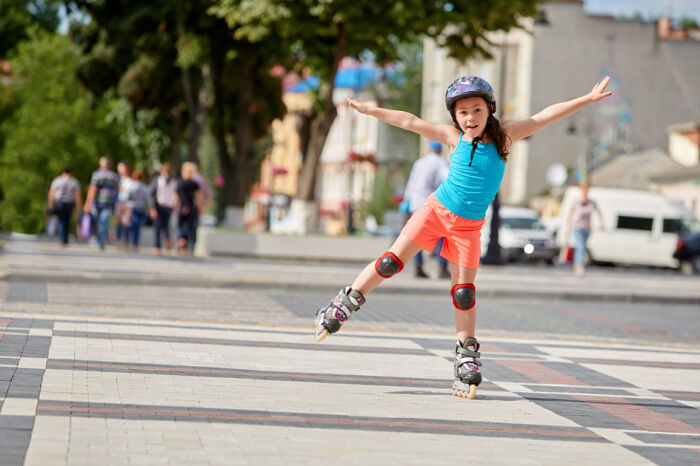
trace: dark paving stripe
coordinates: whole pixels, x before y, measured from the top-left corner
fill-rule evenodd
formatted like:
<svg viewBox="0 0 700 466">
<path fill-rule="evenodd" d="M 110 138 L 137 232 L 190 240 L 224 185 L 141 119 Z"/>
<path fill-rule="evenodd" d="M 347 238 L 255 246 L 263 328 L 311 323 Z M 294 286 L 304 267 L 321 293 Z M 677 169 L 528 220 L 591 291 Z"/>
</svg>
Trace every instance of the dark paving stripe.
<svg viewBox="0 0 700 466">
<path fill-rule="evenodd" d="M 512 359 L 494 359 L 492 362 L 524 376 L 537 383 L 544 384 L 556 384 L 574 386 L 589 386 L 590 384 L 570 375 L 564 373 L 552 367 L 552 363 Z"/>
<path fill-rule="evenodd" d="M 642 405 L 655 412 L 654 416 L 663 415 L 676 419 L 694 427 L 700 432 L 700 414 L 696 407 L 692 407 L 680 402 L 674 400 L 658 399 L 649 399 L 643 401 Z"/>
<path fill-rule="evenodd" d="M 415 388 L 439 388 L 450 389 L 452 385 L 452 379 L 441 380 L 420 378 L 386 377 L 354 375 L 288 372 L 246 370 L 209 367 L 202 367 L 112 362 L 63 360 L 50 359 L 47 363 L 47 369 L 98 371 L 103 372 L 134 373 L 161 375 L 172 375 L 233 378 L 298 382 L 392 386 Z M 481 387 L 500 391 L 500 388 L 490 383 L 481 383 Z"/>
<path fill-rule="evenodd" d="M 636 387 L 632 384 L 614 377 L 583 366 L 579 364 L 555 362 L 546 361 L 543 364 L 559 372 L 563 373 L 594 386 L 601 386 L 625 388 L 628 387 Z"/>
<path fill-rule="evenodd" d="M 24 282 L 8 281 L 8 292 L 6 298 L 6 302 L 29 302 L 46 304 L 48 301 L 48 294 L 46 282 Z"/>
<path fill-rule="evenodd" d="M 24 464 L 24 461 L 31 436 L 31 429 L 4 428 L 0 427 L 0 463 L 4 466 L 20 466 Z"/>
<path fill-rule="evenodd" d="M 669 444 L 686 445 L 696 447 L 700 447 L 700 436 L 679 435 L 667 434 L 646 433 L 634 432 L 629 432 L 626 434 L 641 441 L 648 444 Z"/>
<path fill-rule="evenodd" d="M 262 347 L 272 349 L 296 349 L 320 351 L 339 351 L 361 353 L 399 354 L 422 355 L 434 356 L 431 352 L 421 349 L 410 349 L 341 345 L 327 345 L 316 343 L 309 344 L 276 342 L 272 341 L 260 341 L 225 339 L 189 337 L 166 336 L 133 334 L 54 330 L 53 336 L 61 336 L 79 338 L 98 338 L 128 340 L 197 344 L 208 344 L 230 346 Z"/>
<path fill-rule="evenodd" d="M 575 399 L 570 395 L 552 394 L 522 393 L 521 396 L 526 399 L 533 402 L 542 407 L 574 422 L 579 425 L 589 428 L 602 428 L 626 430 L 639 430 L 638 426 L 634 424 L 609 413 L 600 410 L 588 403 Z"/>
<path fill-rule="evenodd" d="M 0 328 L 5 328 L 9 326 L 11 322 L 11 320 L 9 319 L 0 319 Z"/>
<path fill-rule="evenodd" d="M 692 449 L 680 448 L 668 448 L 648 446 L 624 446 L 629 450 L 661 466 L 685 466 L 700 463 L 700 453 Z"/>
<path fill-rule="evenodd" d="M 482 359 L 482 374 L 492 380 L 519 383 L 532 383 L 536 381 L 519 373 L 511 370 L 507 367 L 498 363 L 498 360 L 494 359 Z M 453 358 L 446 358 L 452 363 Z"/>
<path fill-rule="evenodd" d="M 32 430 L 34 423 L 34 416 L 6 415 L 0 415 L 0 432 L 11 429 L 16 430 Z"/>
<path fill-rule="evenodd" d="M 312 428 L 417 433 L 481 436 L 492 436 L 533 439 L 551 439 L 549 440 L 608 442 L 588 429 L 573 427 L 532 426 L 532 425 L 461 421 L 453 421 L 434 419 L 351 416 L 307 413 L 274 412 L 232 409 L 217 409 L 159 406 L 64 402 L 45 400 L 40 400 L 37 409 L 37 415 L 80 416 L 150 420 L 200 421 Z"/>
<path fill-rule="evenodd" d="M 6 394 L 7 397 L 26 398 L 38 399 L 40 394 L 42 381 L 43 381 L 44 369 L 17 368 L 14 373 L 8 387 Z"/>
<path fill-rule="evenodd" d="M 653 400 L 629 400 L 622 398 L 586 395 L 571 395 L 572 398 L 588 404 L 599 410 L 624 420 L 642 429 L 653 432 L 686 433 L 700 434 L 700 428 L 696 427 L 674 417 L 663 413 L 663 405 Z M 681 407 L 697 418 L 697 410 L 691 407 Z M 677 411 L 679 406 L 671 406 Z"/>
<path fill-rule="evenodd" d="M 558 386 L 536 385 L 524 384 L 524 386 L 536 392 L 563 393 L 561 392 L 570 393 L 595 394 L 600 394 L 622 396 L 633 396 L 633 394 L 628 391 L 621 389 L 602 388 L 594 387 L 576 387 L 570 386 L 564 387 Z"/>
<path fill-rule="evenodd" d="M 9 326 L 15 328 L 35 328 L 52 329 L 54 325 L 54 320 L 45 319 L 37 318 L 21 318 L 13 317 Z"/>
<path fill-rule="evenodd" d="M 654 392 L 662 396 L 677 400 L 686 400 L 691 401 L 700 400 L 700 392 L 688 392 L 666 391 L 660 391 L 656 390 Z"/>
<path fill-rule="evenodd" d="M 614 365 L 637 366 L 659 368 L 695 369 L 700 369 L 700 363 L 679 363 L 655 361 L 641 361 L 619 360 L 585 358 L 569 358 L 569 359 L 578 363 Z M 700 360 L 700 355 L 698 357 Z"/>
</svg>

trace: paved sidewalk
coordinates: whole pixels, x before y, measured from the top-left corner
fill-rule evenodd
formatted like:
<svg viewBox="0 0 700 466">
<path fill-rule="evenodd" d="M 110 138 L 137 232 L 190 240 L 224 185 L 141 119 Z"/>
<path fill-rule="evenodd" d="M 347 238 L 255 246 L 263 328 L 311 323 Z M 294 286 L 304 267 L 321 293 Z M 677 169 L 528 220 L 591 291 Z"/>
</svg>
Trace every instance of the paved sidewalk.
<svg viewBox="0 0 700 466">
<path fill-rule="evenodd" d="M 473 401 L 451 396 L 451 339 L 433 335 L 342 332 L 317 345 L 308 331 L 260 326 L 207 325 L 136 320 L 34 316 L 0 311 L 0 452 L 2 465 L 93 464 L 409 464 L 462 464 L 467 456 L 479 464 L 609 465 L 683 465 L 700 463 L 700 350 L 659 349 L 651 358 L 648 347 L 597 345 L 575 342 L 491 338 L 482 341 L 485 380 Z"/>
<path fill-rule="evenodd" d="M 478 276 L 479 295 L 514 293 L 510 300 L 481 299 L 480 332 L 484 380 L 474 401 L 451 396 L 453 341 L 446 281 L 414 279 L 404 272 L 385 284 L 341 332 L 315 344 L 308 315 L 360 269 L 356 265 L 165 257 L 125 254 L 110 248 L 106 253 L 74 246 L 62 251 L 43 243 L 10 241 L 0 253 L 0 465 L 245 464 L 459 464 L 628 465 L 684 465 L 700 463 L 700 347 L 696 342 L 698 279 L 669 274 L 594 269 L 582 281 L 572 277 L 568 270 L 526 267 L 484 268 Z M 588 303 L 548 303 L 580 289 Z M 542 298 L 533 304 L 524 299 L 527 286 Z M 573 325 L 583 327 L 575 336 L 569 333 Z"/>
<path fill-rule="evenodd" d="M 111 282 L 168 286 L 187 286 L 225 288 L 263 288 L 319 290 L 325 292 L 351 282 L 362 268 L 363 264 L 271 261 L 256 261 L 232 258 L 181 258 L 174 256 L 154 256 L 146 249 L 143 254 L 127 254 L 111 246 L 102 254 L 85 245 L 71 245 L 67 250 L 59 251 L 54 244 L 32 241 L 9 241 L 0 257 L 0 279 L 16 281 L 47 281 L 85 284 Z M 488 297 L 640 303 L 667 303 L 700 305 L 700 276 L 683 276 L 675 271 L 657 270 L 653 271 L 598 267 L 589 268 L 585 277 L 577 279 L 568 267 L 558 267 L 510 265 L 506 266 L 481 266 L 477 275 L 476 284 L 479 296 Z M 423 294 L 444 296 L 447 281 L 434 279 L 417 279 L 412 276 L 411 265 L 407 265 L 406 270 L 383 283 L 375 293 L 390 293 L 419 292 Z"/>
</svg>

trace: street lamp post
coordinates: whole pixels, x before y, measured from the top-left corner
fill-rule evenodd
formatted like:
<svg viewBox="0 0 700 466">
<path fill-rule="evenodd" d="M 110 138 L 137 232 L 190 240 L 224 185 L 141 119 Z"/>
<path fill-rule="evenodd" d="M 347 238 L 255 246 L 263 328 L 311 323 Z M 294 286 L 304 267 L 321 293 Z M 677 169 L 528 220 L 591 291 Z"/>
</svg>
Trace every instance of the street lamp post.
<svg viewBox="0 0 700 466">
<path fill-rule="evenodd" d="M 499 239 L 500 217 L 500 202 L 499 195 L 497 192 L 491 204 L 492 210 L 490 225 L 490 231 L 489 242 L 486 254 L 481 262 L 488 265 L 503 265 L 503 261 Z M 508 48 L 506 44 L 502 44 L 501 49 L 499 76 L 499 92 L 501 97 L 501 101 L 499 107 L 499 119 L 503 118 L 503 112 L 505 100 L 506 64 L 506 56 Z"/>
</svg>

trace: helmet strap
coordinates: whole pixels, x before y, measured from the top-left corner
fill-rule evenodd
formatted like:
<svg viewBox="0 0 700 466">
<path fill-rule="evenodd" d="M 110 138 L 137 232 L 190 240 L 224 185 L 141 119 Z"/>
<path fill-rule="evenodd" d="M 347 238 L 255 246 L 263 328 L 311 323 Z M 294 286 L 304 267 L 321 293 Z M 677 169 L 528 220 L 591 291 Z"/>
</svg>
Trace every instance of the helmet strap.
<svg viewBox="0 0 700 466">
<path fill-rule="evenodd" d="M 470 158 L 469 166 L 472 166 L 474 155 L 478 145 L 482 140 L 488 126 L 488 120 L 486 126 L 480 135 L 476 137 L 471 141 L 472 147 L 471 151 Z M 492 114 L 489 115 L 489 121 L 492 117 Z"/>
</svg>

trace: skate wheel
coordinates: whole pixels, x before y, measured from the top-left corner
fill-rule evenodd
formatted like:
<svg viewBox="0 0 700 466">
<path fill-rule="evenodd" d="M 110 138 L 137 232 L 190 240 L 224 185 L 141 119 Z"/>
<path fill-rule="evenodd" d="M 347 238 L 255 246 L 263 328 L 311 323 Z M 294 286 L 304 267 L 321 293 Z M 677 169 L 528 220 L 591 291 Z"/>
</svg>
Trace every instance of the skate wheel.
<svg viewBox="0 0 700 466">
<path fill-rule="evenodd" d="M 469 393 L 465 392 L 465 397 L 471 400 L 472 398 L 473 400 L 475 396 L 477 391 L 477 386 L 475 385 L 469 385 Z"/>
<path fill-rule="evenodd" d="M 318 334 L 315 335 L 315 340 L 318 342 L 322 341 L 328 334 L 328 329 L 326 329 L 324 328 L 322 332 Z"/>
</svg>

